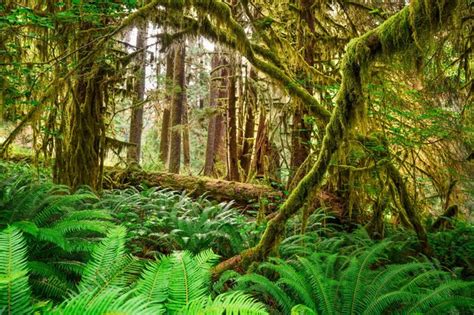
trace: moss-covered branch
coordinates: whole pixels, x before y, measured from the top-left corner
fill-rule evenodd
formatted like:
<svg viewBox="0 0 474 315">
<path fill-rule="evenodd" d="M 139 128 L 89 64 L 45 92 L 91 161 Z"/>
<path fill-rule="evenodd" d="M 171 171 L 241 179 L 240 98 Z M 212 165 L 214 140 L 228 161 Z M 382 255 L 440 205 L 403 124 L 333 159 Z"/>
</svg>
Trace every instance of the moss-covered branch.
<svg viewBox="0 0 474 315">
<path fill-rule="evenodd" d="M 387 58 L 408 48 L 433 31 L 447 25 L 457 5 L 456 1 L 419 0 L 415 1 L 375 29 L 351 41 L 348 46 L 341 65 L 342 83 L 336 98 L 336 105 L 326 131 L 317 161 L 309 172 L 296 187 L 285 202 L 279 209 L 278 213 L 269 223 L 258 245 L 245 251 L 240 255 L 239 264 L 247 264 L 265 259 L 277 244 L 283 232 L 287 220 L 295 214 L 303 204 L 309 193 L 319 188 L 328 168 L 331 158 L 355 121 L 357 111 L 363 106 L 362 75 L 373 61 L 381 57 Z M 231 264 L 227 263 L 216 268 L 214 272 L 221 272 L 226 268 L 234 268 Z"/>
<path fill-rule="evenodd" d="M 200 13 L 199 17 L 195 19 L 187 17 L 183 17 L 179 20 L 174 21 L 164 16 L 160 19 L 158 19 L 159 23 L 177 28 L 181 28 L 184 24 L 188 30 L 204 36 L 212 40 L 228 46 L 239 51 L 254 66 L 259 70 L 278 82 L 293 96 L 301 99 L 303 103 L 309 110 L 313 114 L 321 121 L 323 126 L 329 122 L 331 113 L 322 105 L 300 84 L 297 81 L 286 74 L 283 65 L 283 61 L 278 58 L 273 52 L 266 48 L 250 42 L 243 27 L 235 21 L 232 16 L 230 8 L 225 2 L 216 0 L 199 0 L 173 1 L 159 0 L 153 2 L 169 10 L 177 10 L 181 12 L 185 9 L 193 8 Z M 155 10 L 154 14 L 164 14 L 158 10 Z"/>
</svg>

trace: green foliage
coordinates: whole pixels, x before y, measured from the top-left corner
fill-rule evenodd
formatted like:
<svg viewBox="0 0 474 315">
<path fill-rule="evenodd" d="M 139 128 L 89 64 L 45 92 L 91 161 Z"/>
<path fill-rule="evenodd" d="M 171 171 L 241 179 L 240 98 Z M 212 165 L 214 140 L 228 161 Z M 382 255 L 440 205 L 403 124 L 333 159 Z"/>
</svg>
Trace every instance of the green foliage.
<svg viewBox="0 0 474 315">
<path fill-rule="evenodd" d="M 18 229 L 13 227 L 9 227 L 0 233 L 0 312 L 8 314 L 27 314 L 32 311 L 31 302 L 31 294 L 28 282 L 27 250 L 26 243 Z"/>
<path fill-rule="evenodd" d="M 463 277 L 472 279 L 474 276 L 474 264 L 472 260 L 474 256 L 474 227 L 469 223 L 457 221 L 455 224 L 453 229 L 431 233 L 428 236 L 435 256 L 442 265 L 453 271 L 462 268 L 461 273 Z"/>
<path fill-rule="evenodd" d="M 435 268 L 431 263 L 413 262 L 400 265 L 392 265 L 380 266 L 383 262 L 385 249 L 390 246 L 390 242 L 382 242 L 351 256 L 329 253 L 308 253 L 307 257 L 299 256 L 289 261 L 273 258 L 267 263 L 260 264 L 258 268 L 263 274 L 249 274 L 237 278 L 237 288 L 260 292 L 268 299 L 277 304 L 283 313 L 324 314 L 373 314 L 392 313 L 396 310 L 409 314 L 431 312 L 442 309 L 446 311 L 458 310 L 472 312 L 473 298 L 467 293 L 474 283 L 452 279 L 450 274 Z M 454 301 L 459 298 L 456 303 L 446 301 Z"/>
<path fill-rule="evenodd" d="M 27 169 L 21 168 L 14 168 L 19 174 L 14 176 L 8 171 L 6 175 L 0 178 L 0 229 L 10 225 L 23 232 L 29 247 L 29 256 L 28 267 L 31 271 L 30 282 L 35 295 L 59 300 L 64 297 L 64 293 L 74 288 L 83 271 L 84 265 L 93 249 L 95 244 L 114 225 L 111 221 L 113 217 L 106 211 L 97 209 L 91 206 L 97 201 L 97 196 L 87 189 L 82 189 L 72 195 L 66 187 L 53 184 L 45 178 L 35 179 L 35 175 Z"/>
<path fill-rule="evenodd" d="M 108 313 L 137 314 L 267 314 L 264 306 L 249 296 L 239 292 L 221 295 L 212 300 L 209 290 L 211 281 L 210 276 L 210 269 L 218 258 L 211 250 L 204 251 L 194 256 L 187 251 L 174 253 L 170 256 L 164 257 L 148 264 L 140 277 L 141 265 L 137 259 L 127 254 L 125 250 L 125 240 L 126 230 L 122 226 L 111 229 L 105 239 L 95 247 L 91 260 L 87 263 L 80 283 L 69 298 L 56 307 L 51 304 L 43 305 L 41 311 L 48 314 L 104 314 Z M 9 227 L 0 233 L 0 243 L 2 250 L 0 254 L 0 306 L 7 310 L 7 314 L 26 314 L 32 310 L 26 255 L 27 251 L 26 243 L 19 231 L 13 227 Z"/>
<path fill-rule="evenodd" d="M 157 253 L 169 253 L 173 250 L 188 250 L 195 253 L 207 248 L 211 248 L 216 252 L 226 257 L 236 254 L 256 241 L 255 225 L 248 223 L 246 218 L 232 208 L 232 203 L 225 203 L 215 204 L 202 197 L 194 201 L 185 195 L 167 190 L 159 190 L 155 188 L 144 189 L 140 191 L 133 188 L 122 190 L 117 190 L 106 192 L 97 206 L 112 209 L 114 216 L 124 224 L 129 231 L 128 238 L 128 244 L 134 254 L 142 256 L 151 256 Z"/>
</svg>

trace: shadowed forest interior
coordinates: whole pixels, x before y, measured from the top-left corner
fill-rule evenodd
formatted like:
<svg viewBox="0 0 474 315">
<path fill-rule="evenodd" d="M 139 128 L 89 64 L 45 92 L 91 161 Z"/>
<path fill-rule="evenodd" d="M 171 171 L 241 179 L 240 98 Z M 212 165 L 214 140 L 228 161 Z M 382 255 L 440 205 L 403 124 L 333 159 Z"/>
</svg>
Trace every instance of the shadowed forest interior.
<svg viewBox="0 0 474 315">
<path fill-rule="evenodd" d="M 474 2 L 468 0 L 67 0 L 0 0 L 0 314 L 474 314 L 474 167 L 473 50 Z"/>
</svg>

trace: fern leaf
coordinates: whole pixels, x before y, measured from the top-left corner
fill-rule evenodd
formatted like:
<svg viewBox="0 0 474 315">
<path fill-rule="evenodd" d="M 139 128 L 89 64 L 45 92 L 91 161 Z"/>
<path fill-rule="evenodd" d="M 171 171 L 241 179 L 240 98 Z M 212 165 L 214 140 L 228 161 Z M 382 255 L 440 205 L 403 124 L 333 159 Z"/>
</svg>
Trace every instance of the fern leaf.
<svg viewBox="0 0 474 315">
<path fill-rule="evenodd" d="M 7 314 L 29 314 L 32 310 L 30 302 L 31 296 L 30 288 L 28 283 L 27 250 L 26 243 L 21 234 L 15 227 L 9 227 L 0 233 L 0 309 Z"/>
</svg>

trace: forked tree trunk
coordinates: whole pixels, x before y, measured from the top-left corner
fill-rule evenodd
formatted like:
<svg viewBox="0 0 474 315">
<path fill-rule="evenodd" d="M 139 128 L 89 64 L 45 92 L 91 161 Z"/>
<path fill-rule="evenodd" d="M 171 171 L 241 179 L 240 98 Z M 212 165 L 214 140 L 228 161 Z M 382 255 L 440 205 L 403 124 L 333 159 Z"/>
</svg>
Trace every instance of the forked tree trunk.
<svg viewBox="0 0 474 315">
<path fill-rule="evenodd" d="M 129 163 L 133 162 L 140 163 L 141 149 L 141 143 L 143 124 L 143 102 L 145 98 L 145 90 L 146 50 L 147 25 L 146 21 L 142 21 L 137 30 L 136 48 L 139 52 L 136 59 L 137 67 L 135 86 L 135 95 L 133 105 L 131 112 L 130 129 L 129 142 L 135 144 L 134 146 L 129 146 L 127 153 L 127 162 Z"/>
<path fill-rule="evenodd" d="M 170 149 L 168 163 L 168 170 L 172 173 L 179 173 L 180 169 L 181 149 L 181 136 L 183 109 L 185 90 L 185 47 L 183 42 L 180 47 L 176 49 L 174 63 L 174 86 L 175 93 L 174 93 L 171 111 L 171 126 Z"/>
</svg>

